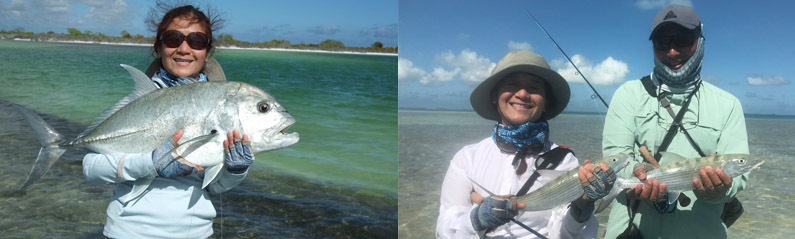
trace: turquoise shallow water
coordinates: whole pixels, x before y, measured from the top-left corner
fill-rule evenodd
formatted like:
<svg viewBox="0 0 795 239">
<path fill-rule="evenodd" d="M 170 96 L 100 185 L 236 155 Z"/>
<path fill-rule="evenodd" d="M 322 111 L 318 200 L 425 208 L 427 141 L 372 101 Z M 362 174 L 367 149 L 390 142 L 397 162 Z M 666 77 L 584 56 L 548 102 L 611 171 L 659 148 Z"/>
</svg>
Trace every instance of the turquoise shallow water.
<svg viewBox="0 0 795 239">
<path fill-rule="evenodd" d="M 396 229 L 397 212 L 397 56 L 384 56 L 218 49 L 214 56 L 221 64 L 229 80 L 251 83 L 264 89 L 275 96 L 298 121 L 290 130 L 301 133 L 301 141 L 291 147 L 258 155 L 248 178 L 231 195 L 225 194 L 223 199 L 228 210 L 242 210 L 236 217 L 224 217 L 223 225 L 243 219 L 251 227 L 269 227 L 302 235 L 308 228 L 323 227 L 317 235 L 388 235 Z M 130 76 L 118 65 L 123 63 L 144 70 L 153 59 L 149 47 L 85 44 L 25 42 L 0 40 L 0 100 L 20 104 L 47 115 L 44 120 L 55 123 L 54 127 L 77 134 L 86 125 L 94 121 L 94 117 L 129 93 L 133 88 Z M 107 204 L 106 197 L 97 200 L 80 195 L 83 190 L 92 190 L 92 197 L 110 192 L 112 186 L 89 186 L 71 185 L 63 189 L 53 188 L 53 180 L 67 178 L 79 184 L 83 182 L 79 164 L 69 160 L 79 160 L 80 156 L 65 157 L 36 185 L 22 198 L 8 191 L 21 185 L 39 146 L 24 136 L 29 130 L 11 110 L 2 113 L 11 123 L 3 123 L 4 146 L 1 157 L 13 158 L 18 165 L 3 170 L 2 199 L 10 203 L 7 207 L 27 212 L 34 203 L 30 197 L 48 198 L 42 194 L 59 194 L 63 197 L 75 197 L 98 204 L 91 208 L 82 208 L 96 214 L 85 231 L 96 230 L 96 224 L 105 222 L 102 215 Z M 250 231 L 252 237 L 279 235 L 235 224 L 223 229 Z M 2 219 L 0 228 L 17 224 L 10 219 Z M 336 234 L 342 230 L 350 230 L 352 226 L 358 229 L 349 234 Z M 294 208 L 277 210 L 275 205 Z M 271 214 L 286 214 L 272 219 Z"/>
<path fill-rule="evenodd" d="M 475 143 L 489 136 L 494 122 L 482 119 L 473 112 L 431 111 L 402 110 L 398 112 L 399 120 L 399 198 L 400 204 L 398 208 L 399 217 L 398 228 L 399 238 L 426 238 L 433 237 L 438 214 L 441 185 L 450 162 L 456 152 L 466 145 Z M 791 171 L 792 160 L 795 150 L 791 145 L 795 128 L 795 117 L 761 116 L 745 117 L 751 154 L 766 160 L 761 169 L 752 172 L 746 189 L 737 195 L 743 204 L 745 212 L 728 231 L 728 238 L 789 238 L 795 231 L 795 190 L 791 185 L 795 184 Z M 550 121 L 550 139 L 557 144 L 570 146 L 580 160 L 601 158 L 601 142 L 604 116 L 596 114 L 576 114 L 564 113 Z M 609 209 L 595 215 L 600 223 L 600 235 L 602 235 L 609 215 Z"/>
</svg>

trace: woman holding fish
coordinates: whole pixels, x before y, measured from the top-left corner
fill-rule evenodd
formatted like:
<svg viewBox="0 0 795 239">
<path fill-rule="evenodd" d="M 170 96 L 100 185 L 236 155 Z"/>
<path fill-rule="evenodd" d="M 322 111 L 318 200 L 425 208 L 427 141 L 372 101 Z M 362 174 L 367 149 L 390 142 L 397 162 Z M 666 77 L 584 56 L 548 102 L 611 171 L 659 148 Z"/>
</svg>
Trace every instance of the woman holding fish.
<svg viewBox="0 0 795 239">
<path fill-rule="evenodd" d="M 137 154 L 102 154 L 90 153 L 85 156 L 83 162 L 84 174 L 89 181 L 99 181 L 117 183 L 107 211 L 107 216 L 103 234 L 109 238 L 206 238 L 213 234 L 212 219 L 216 216 L 216 211 L 209 199 L 208 192 L 218 193 L 226 191 L 236 186 L 245 178 L 248 167 L 254 160 L 247 135 L 241 136 L 237 130 L 228 134 L 224 143 L 226 164 L 217 180 L 211 183 L 206 190 L 202 189 L 204 173 L 201 167 L 194 167 L 175 152 L 169 152 L 177 146 L 183 134 L 181 129 L 159 147 L 147 153 Z M 165 14 L 159 23 L 151 22 L 157 30 L 157 39 L 153 45 L 157 57 L 147 72 L 156 88 L 164 88 L 205 81 L 226 81 L 221 67 L 210 55 L 213 49 L 212 42 L 212 29 L 218 18 L 209 17 L 197 8 L 189 5 L 172 9 Z M 133 190 L 135 181 L 153 176 L 151 183 L 143 194 L 126 199 Z M 165 118 L 162 122 L 150 122 L 154 124 L 170 124 Z"/>
<path fill-rule="evenodd" d="M 549 127 L 547 121 L 561 113 L 568 103 L 570 95 L 569 85 L 561 76 L 551 69 L 543 57 L 528 51 L 509 52 L 500 60 L 490 77 L 482 82 L 473 92 L 470 99 L 473 109 L 483 118 L 497 121 L 491 136 L 475 144 L 464 147 L 453 158 L 448 169 L 442 186 L 441 203 L 436 232 L 436 238 L 467 238 L 475 236 L 523 238 L 536 237 L 563 238 L 595 237 L 598 224 L 593 216 L 594 202 L 609 193 L 616 176 L 612 169 L 605 164 L 596 165 L 588 164 L 579 168 L 577 176 L 585 193 L 574 201 L 561 203 L 565 205 L 548 210 L 518 212 L 526 207 L 524 202 L 520 202 L 496 195 L 516 195 L 535 191 L 554 179 L 539 175 L 538 171 L 553 169 L 557 171 L 565 171 L 578 168 L 578 161 L 570 150 L 564 149 L 549 140 Z M 556 167 L 546 163 L 554 161 L 560 159 Z M 552 156 L 553 151 L 560 156 Z"/>
</svg>

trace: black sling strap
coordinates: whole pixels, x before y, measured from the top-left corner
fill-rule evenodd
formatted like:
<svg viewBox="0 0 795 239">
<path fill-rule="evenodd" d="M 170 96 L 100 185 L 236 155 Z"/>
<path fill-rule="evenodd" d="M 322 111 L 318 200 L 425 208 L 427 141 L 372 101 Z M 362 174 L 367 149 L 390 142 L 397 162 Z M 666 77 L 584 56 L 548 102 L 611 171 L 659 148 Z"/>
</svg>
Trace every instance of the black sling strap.
<svg viewBox="0 0 795 239">
<path fill-rule="evenodd" d="M 546 152 L 539 156 L 536 160 L 536 169 L 531 175 L 521 189 L 518 191 L 517 196 L 521 196 L 526 194 L 527 192 L 537 180 L 540 175 L 537 170 L 553 169 L 557 167 L 562 161 L 568 153 L 574 154 L 572 150 L 567 147 L 558 147 Z"/>
<path fill-rule="evenodd" d="M 689 105 L 692 100 L 693 95 L 697 92 L 700 87 L 699 83 L 694 90 L 686 98 L 678 114 L 674 114 L 674 113 L 667 98 L 665 98 L 665 91 L 663 94 L 657 95 L 655 86 L 651 81 L 650 76 L 646 76 L 641 79 L 642 84 L 649 95 L 658 99 L 662 105 L 666 109 L 673 119 L 671 126 L 654 156 L 659 161 L 661 157 L 660 152 L 666 151 L 676 133 L 677 126 L 683 133 L 690 144 L 702 157 L 706 156 L 681 123 L 683 117 L 686 112 Z"/>
</svg>

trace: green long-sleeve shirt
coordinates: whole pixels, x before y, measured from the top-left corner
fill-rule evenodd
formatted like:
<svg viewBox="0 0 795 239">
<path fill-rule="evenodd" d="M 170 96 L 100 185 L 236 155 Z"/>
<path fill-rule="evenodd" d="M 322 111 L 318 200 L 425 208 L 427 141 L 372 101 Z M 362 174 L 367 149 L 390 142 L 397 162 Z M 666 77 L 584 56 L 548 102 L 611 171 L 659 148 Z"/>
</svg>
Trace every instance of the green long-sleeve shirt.
<svg viewBox="0 0 795 239">
<path fill-rule="evenodd" d="M 603 155 L 611 155 L 632 153 L 636 156 L 618 175 L 625 178 L 634 178 L 632 170 L 635 163 L 643 162 L 635 142 L 645 145 L 653 155 L 657 151 L 673 119 L 657 99 L 649 95 L 639 79 L 624 83 L 614 94 L 606 117 L 603 135 Z M 703 82 L 693 98 L 682 121 L 689 134 L 705 154 L 713 153 L 720 154 L 740 153 L 747 154 L 749 150 L 744 117 L 741 105 L 737 98 L 707 82 Z M 747 185 L 748 173 L 734 178 L 731 188 L 723 196 L 701 200 L 692 191 L 682 192 L 693 200 L 687 207 L 679 206 L 673 213 L 659 214 L 650 202 L 642 201 L 634 220 L 645 238 L 726 238 L 726 229 L 720 217 L 725 204 Z M 614 238 L 627 228 L 629 220 L 626 197 L 623 192 L 613 203 L 607 226 L 605 238 Z M 700 157 L 682 133 L 678 132 L 666 151 L 678 154 L 686 158 Z M 668 99 L 672 104 L 674 112 L 678 113 L 687 94 L 668 94 Z M 662 159 L 659 163 L 663 165 L 670 163 Z"/>
</svg>

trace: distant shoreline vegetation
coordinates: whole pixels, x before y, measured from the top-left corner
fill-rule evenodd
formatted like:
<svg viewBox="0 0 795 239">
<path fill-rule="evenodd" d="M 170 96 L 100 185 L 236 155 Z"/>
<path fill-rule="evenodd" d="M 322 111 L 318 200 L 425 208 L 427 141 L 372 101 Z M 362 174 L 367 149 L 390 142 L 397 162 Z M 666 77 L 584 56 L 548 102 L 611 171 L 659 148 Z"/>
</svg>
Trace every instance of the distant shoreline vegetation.
<svg viewBox="0 0 795 239">
<path fill-rule="evenodd" d="M 428 108 L 419 108 L 403 107 L 399 107 L 398 110 L 401 111 L 414 111 L 437 112 L 470 112 L 475 113 L 474 110 L 468 109 L 450 109 L 436 108 L 432 109 Z M 751 114 L 747 113 L 743 115 L 747 118 L 762 119 L 791 119 L 795 120 L 795 115 L 787 115 L 765 114 Z M 599 115 L 605 113 L 593 112 L 569 111 L 563 111 L 562 114 L 590 115 Z"/>
<path fill-rule="evenodd" d="M 369 53 L 398 54 L 398 47 L 384 47 L 383 43 L 379 42 L 375 42 L 369 47 L 357 47 L 345 46 L 343 42 L 337 40 L 329 39 L 316 44 L 304 43 L 293 44 L 288 40 L 276 40 L 257 42 L 252 42 L 237 40 L 230 34 L 223 33 L 216 36 L 213 43 L 215 47 L 224 48 L 247 48 L 270 49 L 310 50 L 319 51 L 342 52 Z M 64 41 L 87 42 L 95 42 L 117 44 L 125 44 L 152 45 L 155 40 L 155 36 L 146 37 L 139 34 L 133 35 L 124 30 L 120 31 L 120 36 L 109 36 L 102 33 L 95 33 L 89 30 L 81 31 L 75 28 L 67 28 L 67 33 L 56 33 L 52 31 L 41 33 L 26 32 L 23 28 L 18 28 L 8 31 L 4 29 L 0 30 L 0 39 L 22 39 L 32 41 Z"/>
</svg>

